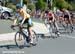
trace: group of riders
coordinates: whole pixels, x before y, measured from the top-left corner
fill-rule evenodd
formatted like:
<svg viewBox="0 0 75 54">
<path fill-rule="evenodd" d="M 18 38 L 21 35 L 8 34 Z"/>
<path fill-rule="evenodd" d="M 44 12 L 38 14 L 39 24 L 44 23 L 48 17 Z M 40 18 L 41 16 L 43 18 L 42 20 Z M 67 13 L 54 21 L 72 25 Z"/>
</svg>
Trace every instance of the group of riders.
<svg viewBox="0 0 75 54">
<path fill-rule="evenodd" d="M 63 27 L 66 28 L 66 23 L 69 23 L 73 33 L 74 20 L 74 19 L 73 15 L 74 17 L 73 10 L 70 10 L 70 11 L 64 8 L 60 9 L 62 10 L 57 9 L 59 10 L 56 10 L 56 12 L 54 12 L 51 10 L 46 10 L 44 13 L 44 18 L 48 20 L 46 21 L 52 21 L 54 26 L 57 28 L 57 32 L 59 33 L 59 28 L 57 24 L 57 20 L 60 24 L 63 23 Z"/>
<path fill-rule="evenodd" d="M 70 24 L 73 30 L 73 24 L 74 26 L 73 22 L 72 17 L 73 19 L 73 15 L 71 11 L 70 13 L 67 9 L 63 8 L 60 12 L 60 10 L 55 11 L 57 12 L 55 13 L 51 10 L 46 10 L 44 13 L 44 17 L 49 20 L 47 21 L 50 21 L 51 20 L 53 24 L 56 28 L 58 33 L 59 33 L 59 28 L 56 21 L 57 21 L 56 16 L 58 19 L 60 24 L 62 21 L 64 24 L 64 28 L 66 24 L 66 22 L 67 20 Z M 30 14 L 25 11 L 19 3 L 17 6 L 16 4 L 16 12 L 14 22 L 12 26 L 10 27 L 14 27 L 16 25 L 17 21 L 21 24 L 19 25 L 22 26 L 26 23 L 27 23 L 27 28 L 29 35 L 30 40 L 31 38 L 30 43 L 33 43 L 32 33 L 31 29 L 32 31 L 32 23 Z"/>
</svg>

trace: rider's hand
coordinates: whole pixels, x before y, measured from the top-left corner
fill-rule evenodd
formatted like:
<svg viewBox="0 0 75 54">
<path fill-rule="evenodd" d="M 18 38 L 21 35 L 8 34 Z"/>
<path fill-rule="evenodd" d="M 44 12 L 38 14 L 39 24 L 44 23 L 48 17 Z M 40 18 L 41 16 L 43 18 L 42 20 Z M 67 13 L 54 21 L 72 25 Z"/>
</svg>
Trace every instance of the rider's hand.
<svg viewBox="0 0 75 54">
<path fill-rule="evenodd" d="M 11 25 L 11 28 L 15 27 L 13 26 L 15 25 Z"/>
<path fill-rule="evenodd" d="M 14 27 L 16 25 L 11 25 L 11 27 L 14 31 L 15 30 Z"/>
</svg>

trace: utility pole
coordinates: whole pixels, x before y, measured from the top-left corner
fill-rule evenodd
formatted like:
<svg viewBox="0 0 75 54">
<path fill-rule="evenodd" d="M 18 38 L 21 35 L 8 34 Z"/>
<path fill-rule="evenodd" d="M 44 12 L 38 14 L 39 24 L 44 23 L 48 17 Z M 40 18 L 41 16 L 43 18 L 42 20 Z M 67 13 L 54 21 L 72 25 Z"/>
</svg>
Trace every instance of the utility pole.
<svg viewBox="0 0 75 54">
<path fill-rule="evenodd" d="M 47 5 L 46 3 L 46 9 L 48 9 L 48 0 L 46 0 Z"/>
<path fill-rule="evenodd" d="M 23 0 L 21 0 L 21 4 L 20 2 L 21 6 L 23 6 Z"/>
<path fill-rule="evenodd" d="M 53 0 L 49 0 L 51 5 L 51 8 L 52 10 Z"/>
</svg>

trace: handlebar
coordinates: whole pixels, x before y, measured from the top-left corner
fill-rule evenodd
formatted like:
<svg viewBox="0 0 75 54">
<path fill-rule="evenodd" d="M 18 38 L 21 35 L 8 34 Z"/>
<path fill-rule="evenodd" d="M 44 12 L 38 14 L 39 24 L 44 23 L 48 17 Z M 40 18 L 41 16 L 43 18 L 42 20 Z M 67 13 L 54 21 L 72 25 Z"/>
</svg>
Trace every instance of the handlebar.
<svg viewBox="0 0 75 54">
<path fill-rule="evenodd" d="M 24 28 L 19 24 L 17 25 L 11 25 L 11 29 L 15 30 L 14 26 L 15 27 Z"/>
</svg>

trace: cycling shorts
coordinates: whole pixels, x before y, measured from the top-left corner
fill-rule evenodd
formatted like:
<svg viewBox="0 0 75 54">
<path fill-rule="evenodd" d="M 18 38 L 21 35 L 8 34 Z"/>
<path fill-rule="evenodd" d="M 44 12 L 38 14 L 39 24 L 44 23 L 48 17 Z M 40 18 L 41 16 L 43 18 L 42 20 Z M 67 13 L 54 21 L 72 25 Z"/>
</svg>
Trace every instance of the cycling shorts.
<svg viewBox="0 0 75 54">
<path fill-rule="evenodd" d="M 69 19 L 69 16 L 68 15 L 64 15 L 64 19 L 65 18 Z"/>
<path fill-rule="evenodd" d="M 52 17 L 50 18 L 49 19 L 49 20 L 53 20 L 53 17 Z"/>
<path fill-rule="evenodd" d="M 32 27 L 33 26 L 32 23 L 31 18 L 27 18 L 23 24 L 23 27 Z M 23 20 L 18 21 L 17 19 L 17 24 L 21 23 L 22 21 Z"/>
<path fill-rule="evenodd" d="M 31 18 L 27 18 L 24 23 L 24 24 L 27 23 L 27 26 L 30 27 L 32 26 Z"/>
</svg>

